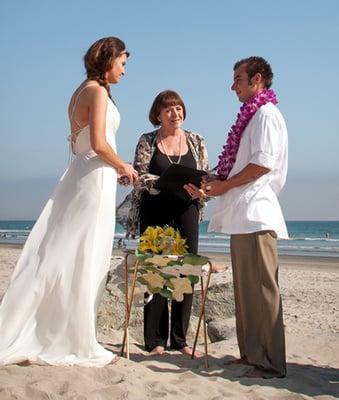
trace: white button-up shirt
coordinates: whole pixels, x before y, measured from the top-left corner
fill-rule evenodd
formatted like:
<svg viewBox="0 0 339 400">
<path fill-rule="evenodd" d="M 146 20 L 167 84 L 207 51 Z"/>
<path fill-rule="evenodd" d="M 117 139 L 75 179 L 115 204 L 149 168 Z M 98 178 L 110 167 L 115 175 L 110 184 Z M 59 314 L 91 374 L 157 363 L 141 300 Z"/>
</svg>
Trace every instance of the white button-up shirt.
<svg viewBox="0 0 339 400">
<path fill-rule="evenodd" d="M 250 163 L 268 168 L 270 171 L 253 182 L 232 188 L 217 198 L 215 210 L 208 227 L 209 231 L 221 232 L 231 234 L 251 233 L 266 230 L 274 230 L 278 237 L 284 239 L 288 239 L 288 233 L 281 209 L 277 197 L 285 182 L 287 173 L 288 151 L 288 141 L 286 124 L 282 115 L 276 106 L 271 103 L 265 105 L 260 107 L 251 120 L 243 133 L 235 162 L 229 176 L 230 177 L 240 172 Z"/>
</svg>

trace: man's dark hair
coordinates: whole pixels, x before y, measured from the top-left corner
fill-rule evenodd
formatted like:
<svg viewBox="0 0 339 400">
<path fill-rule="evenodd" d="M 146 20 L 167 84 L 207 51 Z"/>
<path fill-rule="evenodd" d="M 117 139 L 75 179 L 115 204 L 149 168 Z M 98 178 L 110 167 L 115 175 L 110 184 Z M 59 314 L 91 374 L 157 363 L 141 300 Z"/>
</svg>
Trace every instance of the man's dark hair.
<svg viewBox="0 0 339 400">
<path fill-rule="evenodd" d="M 233 69 L 234 71 L 242 65 L 246 63 L 246 71 L 248 75 L 250 81 L 256 73 L 260 73 L 264 81 L 264 85 L 266 89 L 270 88 L 272 84 L 273 74 L 272 70 L 270 65 L 264 58 L 256 56 L 252 56 L 247 58 L 246 58 L 239 61 L 235 64 Z"/>
</svg>

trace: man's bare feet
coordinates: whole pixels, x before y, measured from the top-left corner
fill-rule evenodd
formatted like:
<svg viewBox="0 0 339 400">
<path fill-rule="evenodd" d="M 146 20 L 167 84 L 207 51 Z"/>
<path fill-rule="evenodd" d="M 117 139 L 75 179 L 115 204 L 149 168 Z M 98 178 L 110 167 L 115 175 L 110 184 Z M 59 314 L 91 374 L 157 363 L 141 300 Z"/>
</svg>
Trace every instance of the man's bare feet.
<svg viewBox="0 0 339 400">
<path fill-rule="evenodd" d="M 244 357 L 237 359 L 238 358 L 234 358 L 224 362 L 224 365 L 238 364 L 247 365 L 251 365 L 248 362 L 246 357 Z"/>
<path fill-rule="evenodd" d="M 161 355 L 163 354 L 165 349 L 164 348 L 163 346 L 156 346 L 153 350 L 149 352 L 149 356 L 156 356 Z"/>
<path fill-rule="evenodd" d="M 182 354 L 190 356 L 192 356 L 193 350 L 193 349 L 188 346 L 186 346 L 179 350 Z M 198 358 L 203 357 L 204 354 L 196 350 L 195 350 L 194 354 L 194 358 Z"/>
<path fill-rule="evenodd" d="M 263 378 L 262 373 L 258 368 L 254 367 L 252 368 L 247 370 L 243 372 L 236 376 L 239 378 L 254 378 L 258 379 Z"/>
<path fill-rule="evenodd" d="M 254 368 L 250 369 L 239 375 L 236 377 L 243 378 L 241 377 L 248 378 L 261 379 L 284 378 L 286 375 L 273 370 L 266 370 L 256 367 L 252 367 Z"/>
</svg>

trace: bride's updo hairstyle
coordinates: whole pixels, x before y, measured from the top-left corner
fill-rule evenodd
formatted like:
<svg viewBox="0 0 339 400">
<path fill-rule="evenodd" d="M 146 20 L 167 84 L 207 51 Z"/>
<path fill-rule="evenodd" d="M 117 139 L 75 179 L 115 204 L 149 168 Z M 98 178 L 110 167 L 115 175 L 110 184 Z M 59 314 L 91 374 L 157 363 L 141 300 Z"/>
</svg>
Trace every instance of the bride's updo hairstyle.
<svg viewBox="0 0 339 400">
<path fill-rule="evenodd" d="M 117 37 L 107 37 L 98 40 L 90 46 L 84 57 L 84 62 L 87 74 L 88 79 L 96 80 L 101 86 L 105 87 L 110 96 L 110 91 L 109 84 L 105 78 L 105 72 L 111 69 L 116 58 L 123 54 L 129 56 L 129 52 L 126 50 L 125 43 Z"/>
</svg>

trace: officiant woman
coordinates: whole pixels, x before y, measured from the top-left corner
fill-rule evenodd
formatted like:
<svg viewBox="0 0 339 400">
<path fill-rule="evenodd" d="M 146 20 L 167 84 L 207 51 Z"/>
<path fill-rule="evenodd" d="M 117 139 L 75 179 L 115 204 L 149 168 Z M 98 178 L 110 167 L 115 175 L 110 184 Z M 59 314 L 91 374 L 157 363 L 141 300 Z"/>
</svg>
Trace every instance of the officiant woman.
<svg viewBox="0 0 339 400">
<path fill-rule="evenodd" d="M 208 160 L 207 153 L 203 138 L 198 134 L 183 129 L 182 125 L 186 117 L 186 107 L 179 94 L 171 90 L 165 90 L 157 95 L 150 109 L 149 116 L 150 121 L 156 129 L 151 132 L 142 134 L 138 142 L 135 153 L 134 168 L 139 172 L 140 180 L 138 185 L 119 208 L 118 213 L 118 221 L 123 222 L 128 235 L 135 236 L 138 232 L 143 233 L 148 226 L 162 226 L 169 225 L 179 230 L 182 237 L 186 239 L 188 252 L 196 254 L 198 250 L 198 226 L 201 219 L 204 202 L 202 197 L 198 198 L 197 191 L 191 193 L 186 200 L 164 190 L 158 191 L 152 187 L 160 175 L 172 164 L 178 164 L 196 169 L 208 170 Z M 146 350 L 155 355 L 161 355 L 165 350 L 167 345 L 169 329 L 169 321 L 168 300 L 159 294 L 155 294 L 145 298 L 144 317 L 144 337 Z M 193 294 L 185 294 L 182 302 L 172 301 L 170 328 L 170 348 L 188 355 L 192 355 L 192 349 L 186 344 L 186 335 L 190 317 Z M 121 218 L 125 211 L 126 217 Z"/>
</svg>

